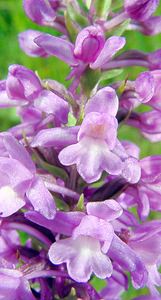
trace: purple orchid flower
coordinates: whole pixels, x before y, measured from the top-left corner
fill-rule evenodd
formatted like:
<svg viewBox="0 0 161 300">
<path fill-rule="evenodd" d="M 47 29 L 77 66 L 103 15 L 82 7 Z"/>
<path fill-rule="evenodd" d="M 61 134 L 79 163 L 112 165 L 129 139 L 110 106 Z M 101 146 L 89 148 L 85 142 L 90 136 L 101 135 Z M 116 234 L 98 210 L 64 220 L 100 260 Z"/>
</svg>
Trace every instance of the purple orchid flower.
<svg viewBox="0 0 161 300">
<path fill-rule="evenodd" d="M 33 0 L 24 0 L 23 3 L 25 12 L 30 19 L 40 25 L 51 26 L 55 25 L 54 24 L 54 21 L 56 17 L 56 11 L 58 8 L 60 4 L 60 1 L 58 0 Z"/>
<path fill-rule="evenodd" d="M 160 100 L 159 102 L 160 95 L 161 75 L 161 74 L 160 70 L 156 70 L 154 71 L 148 72 L 144 72 L 139 75 L 135 82 L 135 89 L 138 95 L 138 99 L 143 103 L 147 103 L 148 105 L 153 107 L 154 109 L 161 110 L 160 105 Z"/>
<path fill-rule="evenodd" d="M 66 40 L 62 38 L 58 38 L 48 34 L 43 34 L 38 37 L 34 40 L 37 45 L 47 53 L 50 55 L 56 56 L 74 68 L 70 75 L 71 77 L 74 75 L 79 75 L 79 77 L 89 63 L 90 68 L 95 69 L 100 68 L 112 58 L 120 49 L 124 47 L 125 43 L 125 38 L 115 36 L 111 37 L 105 41 L 104 35 L 101 28 L 98 26 L 90 26 L 83 29 L 78 35 L 76 39 L 75 45 Z M 90 47 L 90 52 L 87 51 L 92 44 L 92 53 Z"/>
<path fill-rule="evenodd" d="M 20 245 L 19 235 L 18 234 L 16 230 L 5 229 L 1 228 L 0 243 L 0 260 L 4 260 L 8 262 L 8 265 L 12 266 L 12 265 L 17 263 L 17 259 L 16 255 L 17 249 Z"/>
<path fill-rule="evenodd" d="M 148 112 L 142 113 L 133 113 L 127 122 L 128 125 L 138 128 L 145 138 L 152 142 L 156 142 L 161 141 L 161 112 L 157 110 L 153 110 Z"/>
<path fill-rule="evenodd" d="M 49 257 L 53 264 L 60 264 L 66 261 L 69 275 L 75 280 L 79 282 L 85 282 L 89 280 L 93 271 L 98 277 L 103 278 L 110 277 L 112 273 L 112 265 L 110 260 L 106 254 L 110 246 L 113 236 L 114 232 L 110 221 L 116 218 L 121 215 L 122 211 L 121 207 L 113 200 L 109 200 L 101 203 L 87 203 L 87 215 L 84 214 L 79 225 L 75 227 L 72 233 L 72 237 L 63 240 L 59 240 L 50 247 L 49 252 Z"/>
<path fill-rule="evenodd" d="M 76 164 L 79 174 L 88 182 L 92 182 L 99 179 L 103 170 L 113 175 L 121 175 L 128 181 L 137 182 L 140 176 L 140 168 L 136 159 L 129 156 L 128 155 L 123 147 L 117 139 L 117 121 L 115 117 L 118 107 L 118 100 L 115 91 L 112 89 L 107 87 L 100 90 L 88 102 L 85 109 L 86 115 L 78 133 L 78 143 L 74 145 L 69 146 L 60 152 L 59 157 L 62 164 L 67 165 Z M 99 108 L 97 105 L 99 100 Z M 88 144 L 88 150 L 86 149 Z"/>
<path fill-rule="evenodd" d="M 42 89 L 42 87 L 41 83 L 39 79 L 34 72 L 22 66 L 18 65 L 13 65 L 9 67 L 9 71 L 8 76 L 6 82 L 6 91 L 8 95 L 11 99 L 22 100 L 32 101 L 38 96 Z"/>
<path fill-rule="evenodd" d="M 24 278 L 23 273 L 18 270 L 14 269 L 0 268 L 0 295 L 2 300 L 6 300 L 4 299 L 11 300 L 16 300 L 23 299 L 34 300 L 36 299 L 33 295 L 31 291 L 30 286 L 28 280 Z"/>
<path fill-rule="evenodd" d="M 19 107 L 19 114 L 22 120 L 22 124 L 19 125 L 12 129 L 13 134 L 18 137 L 22 136 L 22 132 L 26 132 L 27 135 L 33 135 L 37 131 L 46 127 L 51 122 L 58 126 L 63 123 L 67 123 L 68 120 L 69 106 L 66 100 L 63 96 L 55 94 L 53 90 L 48 90 L 43 87 L 43 84 L 34 72 L 22 66 L 18 65 L 10 65 L 7 81 L 1 82 L 0 89 L 0 94 L 2 98 L 0 105 L 2 107 L 10 107 L 15 106 Z"/>
<path fill-rule="evenodd" d="M 121 143 L 117 139 L 117 121 L 115 117 L 118 107 L 118 99 L 115 92 L 112 88 L 108 87 L 100 90 L 90 99 L 85 108 L 85 117 L 80 128 L 75 128 L 75 133 L 73 128 L 51 129 L 40 131 L 37 136 L 33 139 L 32 144 L 33 147 L 42 146 L 50 147 L 55 146 L 59 147 L 63 138 L 63 143 L 65 143 L 66 139 L 64 139 L 66 133 L 69 132 L 68 136 L 72 139 L 73 132 L 74 134 L 75 144 L 69 142 L 69 146 L 63 149 L 59 154 L 59 159 L 62 164 L 68 166 L 73 164 L 77 164 L 77 170 L 84 180 L 90 183 L 99 179 L 104 170 L 110 174 L 117 175 L 122 175 L 126 180 L 134 183 L 138 181 L 140 177 L 140 167 L 136 159 L 127 154 Z M 99 100 L 99 107 L 97 104 Z"/>
<path fill-rule="evenodd" d="M 84 180 L 90 183 L 98 180 L 101 176 L 103 170 L 111 174 L 117 175 L 121 174 L 123 167 L 121 159 L 115 154 L 113 150 L 115 146 L 116 142 L 117 126 L 117 120 L 113 117 L 106 114 L 101 114 L 96 112 L 92 112 L 87 114 L 82 124 L 78 133 L 78 143 L 67 147 L 60 152 L 59 157 L 60 162 L 64 165 L 68 165 L 77 164 L 77 170 Z"/>
<path fill-rule="evenodd" d="M 120 203 L 122 203 L 123 207 L 131 206 L 136 205 L 138 206 L 138 213 L 140 217 L 140 218 L 144 220 L 149 214 L 150 210 L 160 211 L 161 209 L 160 192 L 160 162 L 161 158 L 158 154 L 158 156 L 150 156 L 145 158 L 140 161 L 141 171 L 141 177 L 138 183 L 134 185 L 129 186 L 126 190 L 120 197 Z"/>
<path fill-rule="evenodd" d="M 74 53 L 75 57 L 84 62 L 89 64 L 95 61 L 97 58 L 103 47 L 105 43 L 105 39 L 103 31 L 99 28 L 93 26 L 89 26 L 81 31 L 80 32 L 77 37 L 75 43 Z"/>
<path fill-rule="evenodd" d="M 115 235 L 111 222 L 118 218 L 122 214 L 122 210 L 118 203 L 113 200 L 107 200 L 103 202 L 95 202 L 87 204 L 87 215 L 84 214 L 79 224 L 72 230 L 72 236 L 66 239 L 56 241 L 49 249 L 49 257 L 53 264 L 61 264 L 66 262 L 69 275 L 75 280 L 79 282 L 84 282 L 88 281 L 93 271 L 97 277 L 102 278 L 110 277 L 112 273 L 112 265 L 108 256 L 113 259 L 126 269 L 130 271 L 132 275 L 134 286 L 141 286 L 145 284 L 146 280 L 146 271 L 142 263 L 131 249 Z M 129 261 L 125 260 L 128 254 Z"/>
<path fill-rule="evenodd" d="M 108 280 L 107 278 L 107 285 L 100 293 L 101 299 L 108 300 L 112 300 L 110 299 L 116 300 L 120 299 L 120 297 L 123 291 L 127 290 L 128 286 L 128 279 L 126 275 L 122 272 L 121 268 L 119 268 L 114 262 L 113 265 L 114 267 L 112 275 Z"/>
<path fill-rule="evenodd" d="M 53 198 L 49 192 L 46 188 L 42 180 L 36 173 L 36 168 L 30 157 L 30 156 L 23 146 L 17 142 L 15 138 L 9 133 L 1 133 L 0 137 L 1 143 L 0 171 L 1 176 L 0 201 L 0 207 L 1 217 L 6 217 L 14 213 L 26 205 L 30 207 L 32 205 L 33 208 L 43 214 L 46 218 L 53 219 L 55 215 L 55 204 Z"/>
<path fill-rule="evenodd" d="M 160 220 L 154 220 L 145 223 L 137 227 L 134 231 L 128 243 L 134 250 L 140 257 L 144 263 L 146 268 L 148 272 L 148 278 L 147 285 L 150 290 L 151 294 L 155 297 L 160 295 L 159 291 L 156 288 L 156 286 L 160 287 L 161 283 L 161 276 L 158 270 L 159 267 L 161 262 L 160 257 L 161 259 L 161 251 L 160 253 L 161 245 L 161 224 Z"/>
<path fill-rule="evenodd" d="M 157 93 L 158 85 L 159 81 L 159 77 L 156 71 L 151 72 L 148 71 L 140 73 L 140 74 L 135 81 L 127 81 L 126 84 L 125 88 L 120 98 L 120 106 L 126 109 L 130 110 L 134 109 L 140 105 L 146 103 L 148 103 L 149 106 L 151 102 L 151 99 L 153 99 Z"/>
</svg>

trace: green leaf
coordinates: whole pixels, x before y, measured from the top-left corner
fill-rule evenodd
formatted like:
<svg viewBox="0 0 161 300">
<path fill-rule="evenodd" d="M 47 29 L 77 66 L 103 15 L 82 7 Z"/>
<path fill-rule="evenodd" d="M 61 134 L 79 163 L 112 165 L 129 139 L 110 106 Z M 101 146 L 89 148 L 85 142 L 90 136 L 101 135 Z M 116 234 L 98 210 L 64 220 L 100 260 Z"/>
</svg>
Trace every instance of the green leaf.
<svg viewBox="0 0 161 300">
<path fill-rule="evenodd" d="M 53 165 L 51 165 L 48 163 L 44 161 L 38 156 L 36 152 L 34 152 L 33 159 L 41 168 L 47 171 L 52 174 L 56 177 L 58 177 L 64 180 L 65 182 L 68 178 L 68 177 L 67 173 L 64 170 L 64 169 L 58 167 Z"/>
<path fill-rule="evenodd" d="M 123 72 L 123 69 L 112 69 L 114 70 L 109 70 L 102 73 L 101 76 L 98 81 L 96 87 L 95 85 L 95 90 L 97 90 L 97 88 L 100 83 L 103 84 L 103 82 L 109 80 L 118 76 Z"/>
<path fill-rule="evenodd" d="M 107 281 L 105 280 L 103 280 L 95 276 L 94 276 L 90 282 L 90 283 L 96 290 L 98 293 L 100 291 L 107 286 Z"/>
<path fill-rule="evenodd" d="M 85 13 L 88 13 L 88 9 L 90 8 L 91 0 L 87 0 L 89 1 L 86 0 L 86 2 L 85 4 L 84 0 L 77 0 L 80 7 Z"/>
<path fill-rule="evenodd" d="M 54 195 L 54 198 L 56 205 L 57 208 L 62 211 L 69 211 L 69 207 L 67 203 L 65 201 Z"/>
<path fill-rule="evenodd" d="M 70 16 L 68 11 L 65 11 L 64 16 L 65 20 L 65 24 L 67 29 L 68 30 L 71 41 L 74 42 L 77 36 L 78 32 L 78 31 L 75 25 Z"/>
<path fill-rule="evenodd" d="M 25 232 L 21 232 L 23 231 L 18 230 L 20 241 L 21 245 L 23 245 L 24 246 L 29 238 L 29 235 Z"/>
<path fill-rule="evenodd" d="M 87 0 L 86 3 L 87 8 L 89 9 L 91 4 L 91 0 Z"/>
<path fill-rule="evenodd" d="M 95 3 L 96 15 L 100 18 L 106 19 L 111 6 L 111 0 L 95 0 Z"/>
<path fill-rule="evenodd" d="M 82 27 L 85 27 L 89 25 L 88 22 L 88 21 L 85 16 L 82 15 L 77 12 L 74 8 L 72 4 L 68 4 L 67 9 L 67 13 L 68 11 L 69 16 L 74 22 L 78 24 Z"/>
<path fill-rule="evenodd" d="M 84 203 L 84 194 L 81 194 L 77 204 L 76 206 L 76 210 L 80 211 L 84 211 L 85 208 Z"/>
<path fill-rule="evenodd" d="M 50 164 L 43 161 L 41 161 L 41 164 L 42 168 L 46 170 L 50 173 L 51 173 L 57 177 L 62 178 L 60 179 L 67 180 L 68 178 L 68 176 L 66 172 L 62 169 L 53 165 L 50 165 Z"/>
<path fill-rule="evenodd" d="M 123 71 L 123 69 L 112 69 L 114 70 L 109 70 L 102 73 L 100 80 L 100 81 L 109 79 L 114 78 L 120 75 Z"/>
<path fill-rule="evenodd" d="M 73 116 L 71 112 L 69 112 L 68 117 L 68 121 L 67 125 L 70 127 L 71 126 L 75 126 L 77 121 L 75 117 Z"/>
<path fill-rule="evenodd" d="M 91 93 L 91 92 L 96 85 L 99 80 L 101 72 L 99 71 L 101 70 L 95 70 L 87 69 L 83 76 L 81 78 L 81 82 L 84 94 L 89 98 Z"/>
<path fill-rule="evenodd" d="M 127 30 L 127 28 L 130 22 L 130 19 L 128 19 L 126 20 L 120 24 L 115 28 L 111 31 L 110 32 L 110 37 L 112 35 L 116 36 L 120 36 L 125 32 L 123 31 Z"/>
<path fill-rule="evenodd" d="M 116 10 L 122 7 L 123 5 L 123 0 L 113 0 L 111 6 L 111 10 Z"/>
</svg>

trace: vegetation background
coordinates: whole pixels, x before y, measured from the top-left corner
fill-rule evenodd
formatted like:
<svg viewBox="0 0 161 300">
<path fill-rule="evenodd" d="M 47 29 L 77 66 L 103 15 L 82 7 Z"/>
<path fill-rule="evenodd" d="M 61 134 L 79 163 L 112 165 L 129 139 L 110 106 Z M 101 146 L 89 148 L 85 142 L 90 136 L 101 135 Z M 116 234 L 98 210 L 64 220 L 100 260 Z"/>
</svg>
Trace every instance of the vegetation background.
<svg viewBox="0 0 161 300">
<path fill-rule="evenodd" d="M 8 72 L 8 66 L 12 64 L 20 64 L 37 71 L 42 78 L 53 78 L 63 83 L 67 86 L 68 84 L 65 80 L 69 70 L 68 66 L 57 58 L 32 58 L 27 56 L 19 47 L 17 35 L 21 32 L 31 28 L 47 32 L 53 34 L 58 34 L 55 30 L 38 26 L 28 19 L 23 11 L 22 0 L 0 0 L 0 80 L 5 79 Z M 126 49 L 135 49 L 142 50 L 146 52 L 153 51 L 161 47 L 161 34 L 156 36 L 148 37 L 136 32 L 126 32 L 124 35 L 127 41 Z M 161 142 L 152 144 L 143 138 L 136 129 L 126 126 L 120 127 L 119 136 L 123 139 L 128 139 L 138 144 L 141 149 L 141 157 L 147 156 L 153 154 L 161 154 Z M 0 109 L 0 131 L 6 130 L 19 122 L 19 120 L 14 109 Z M 145 292 L 147 289 L 135 291 L 131 285 L 127 292 L 123 296 L 123 300 L 129 300 Z M 127 77 L 131 79 L 136 78 L 137 74 L 143 69 L 136 67 L 134 68 L 128 68 L 124 71 L 123 78 Z M 101 288 L 102 284 L 100 280 L 96 280 L 92 283 L 99 289 Z M 156 15 L 161 15 L 161 2 L 156 12 Z"/>
</svg>

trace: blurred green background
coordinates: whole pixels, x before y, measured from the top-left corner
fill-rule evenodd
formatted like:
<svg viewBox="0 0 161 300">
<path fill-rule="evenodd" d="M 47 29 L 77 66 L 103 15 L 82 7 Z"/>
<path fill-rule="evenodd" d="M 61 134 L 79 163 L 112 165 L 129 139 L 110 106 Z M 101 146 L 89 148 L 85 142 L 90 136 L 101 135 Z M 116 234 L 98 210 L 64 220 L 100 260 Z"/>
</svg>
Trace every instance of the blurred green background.
<svg viewBox="0 0 161 300">
<path fill-rule="evenodd" d="M 37 71 L 42 78 L 53 78 L 67 85 L 65 79 L 68 73 L 69 69 L 67 65 L 56 58 L 32 58 L 25 55 L 19 47 L 17 36 L 20 32 L 30 28 L 36 29 L 42 31 L 50 32 L 52 34 L 57 34 L 53 29 L 45 28 L 39 26 L 35 24 L 26 17 L 22 5 L 22 0 L 0 0 L 0 80 L 6 77 L 8 70 L 8 66 L 15 63 L 20 64 Z M 161 154 L 161 143 L 156 143 L 152 144 L 146 140 L 139 134 L 137 130 L 127 126 L 122 126 L 119 131 L 119 137 L 123 139 L 128 139 L 139 145 L 141 149 L 141 157 L 153 154 Z M 144 36 L 136 32 L 126 32 L 125 36 L 127 40 L 126 49 L 137 49 L 145 51 L 153 51 L 161 47 L 161 34 L 152 37 Z M 14 109 L 0 109 L 0 130 L 2 131 L 7 129 L 19 121 Z M 124 73 L 124 78 L 128 77 L 132 79 L 136 78 L 137 74 L 144 69 L 138 68 L 127 68 Z M 131 286 L 122 298 L 125 300 L 129 300 L 144 292 L 141 290 L 135 292 Z M 156 13 L 161 15 L 161 3 Z M 94 283 L 99 289 L 101 285 L 100 281 Z"/>
</svg>

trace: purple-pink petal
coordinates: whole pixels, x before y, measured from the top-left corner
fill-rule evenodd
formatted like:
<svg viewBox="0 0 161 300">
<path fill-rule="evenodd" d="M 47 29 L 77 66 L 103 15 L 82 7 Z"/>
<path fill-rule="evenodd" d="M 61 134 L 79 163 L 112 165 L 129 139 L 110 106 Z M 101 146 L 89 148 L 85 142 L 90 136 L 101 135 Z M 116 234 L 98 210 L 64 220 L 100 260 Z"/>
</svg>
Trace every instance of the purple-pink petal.
<svg viewBox="0 0 161 300">
<path fill-rule="evenodd" d="M 90 65 L 91 68 L 94 69 L 100 68 L 104 66 L 108 61 L 112 59 L 112 58 L 119 50 L 123 48 L 126 42 L 125 38 L 123 37 L 112 36 L 106 41 L 104 46 L 96 60 L 92 63 Z"/>
<path fill-rule="evenodd" d="M 31 144 L 32 147 L 42 147 L 40 146 L 48 147 L 63 148 L 69 145 L 77 142 L 77 134 L 79 130 L 79 127 L 67 127 L 61 128 L 57 127 L 57 128 L 44 129 L 40 131 L 39 132 L 34 138 Z"/>
<path fill-rule="evenodd" d="M 135 89 L 139 97 L 139 101 L 143 102 L 141 103 L 145 103 L 147 102 L 151 99 L 154 94 L 155 88 L 155 82 L 154 78 L 152 74 L 152 72 L 144 72 L 140 74 L 135 81 Z"/>
<path fill-rule="evenodd" d="M 34 72 L 21 65 L 11 65 L 9 68 L 9 73 L 6 82 L 6 89 L 9 97 L 16 100 L 18 99 L 20 100 L 24 100 L 25 99 L 30 101 L 31 100 L 35 99 L 38 95 L 42 88 L 40 81 Z"/>
<path fill-rule="evenodd" d="M 143 287 L 146 283 L 147 279 L 147 272 L 143 263 L 141 260 L 130 247 L 115 235 L 114 236 L 111 246 L 108 253 L 109 253 L 109 257 L 116 261 L 120 266 L 129 271 L 130 271 L 132 277 L 132 281 L 135 288 Z"/>
<path fill-rule="evenodd" d="M 60 123 L 67 123 L 68 119 L 69 107 L 68 103 L 65 101 L 60 97 L 54 93 L 50 91 L 46 90 L 43 90 L 39 95 L 37 99 L 35 100 L 34 105 L 43 112 L 47 113 L 48 114 L 53 114 L 57 122 L 58 120 L 59 122 Z"/>
<path fill-rule="evenodd" d="M 56 213 L 56 209 L 54 199 L 50 193 L 45 186 L 42 180 L 38 178 L 35 178 L 26 194 L 27 196 L 27 197 L 33 206 L 35 211 L 37 211 L 48 219 L 52 219 L 54 218 Z"/>
<path fill-rule="evenodd" d="M 116 116 L 118 109 L 118 98 L 116 93 L 114 89 L 110 87 L 105 87 L 97 91 L 97 93 L 92 97 L 91 97 L 86 105 L 85 110 L 86 114 L 92 112 L 106 113 L 112 116 Z"/>
<path fill-rule="evenodd" d="M 77 36 L 75 44 L 74 53 L 75 57 L 81 60 L 86 63 L 90 63 L 95 61 L 104 45 L 105 41 L 104 35 L 102 30 L 101 27 L 97 26 L 90 26 L 85 28 L 82 31 L 81 30 Z"/>
<path fill-rule="evenodd" d="M 36 57 L 39 56 L 43 57 L 47 57 L 48 55 L 42 48 L 37 45 L 34 41 L 35 38 L 41 35 L 41 33 L 40 31 L 32 30 L 27 30 L 18 34 L 20 48 L 28 55 L 32 57 Z"/>
<path fill-rule="evenodd" d="M 102 202 L 91 202 L 87 203 L 87 211 L 88 215 L 92 215 L 105 220 L 107 221 L 111 221 L 119 217 L 120 217 L 123 212 L 122 208 L 119 203 L 118 203 L 114 200 L 110 199 Z"/>
<path fill-rule="evenodd" d="M 52 8 L 49 1 L 47 0 L 23 0 L 23 3 L 25 12 L 27 15 L 32 21 L 37 23 L 41 25 L 52 25 L 54 21 L 55 17 L 55 12 Z"/>
<path fill-rule="evenodd" d="M 37 45 L 44 50 L 47 54 L 55 56 L 62 60 L 68 64 L 72 66 L 74 66 L 78 65 L 78 61 L 74 56 L 73 50 L 74 52 L 74 48 L 73 44 L 66 40 L 62 38 L 56 37 L 49 34 L 42 34 L 34 40 Z"/>
</svg>

